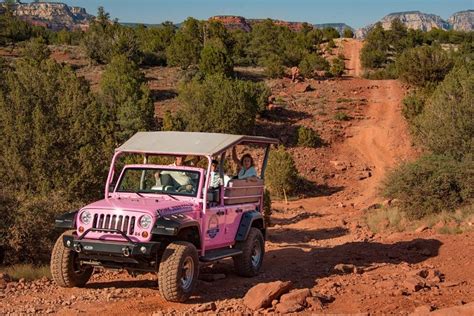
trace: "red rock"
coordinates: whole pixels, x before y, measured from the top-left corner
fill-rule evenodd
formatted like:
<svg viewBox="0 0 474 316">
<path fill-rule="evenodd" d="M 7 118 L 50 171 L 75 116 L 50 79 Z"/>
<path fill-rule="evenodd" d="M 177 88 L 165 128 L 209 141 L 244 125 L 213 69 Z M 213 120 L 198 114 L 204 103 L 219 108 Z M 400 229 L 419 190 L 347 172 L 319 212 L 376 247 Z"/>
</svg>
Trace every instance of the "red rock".
<svg viewBox="0 0 474 316">
<path fill-rule="evenodd" d="M 414 312 L 409 315 L 412 315 L 417 316 L 428 315 L 433 309 L 432 307 L 428 305 L 423 305 L 425 306 L 420 306 L 416 308 L 415 308 Z"/>
<path fill-rule="evenodd" d="M 311 296 L 311 291 L 308 289 L 300 289 L 298 290 L 294 290 L 286 294 L 282 295 L 280 299 L 280 303 L 284 303 L 290 305 L 294 304 L 298 304 L 304 306 L 306 306 L 306 298 Z"/>
<path fill-rule="evenodd" d="M 311 296 L 306 298 L 306 305 L 312 309 L 315 310 L 321 310 L 323 307 L 321 300 L 317 297 Z"/>
<path fill-rule="evenodd" d="M 299 93 L 303 93 L 311 90 L 312 89 L 310 84 L 306 83 L 296 83 L 294 87 L 294 91 Z"/>
<path fill-rule="evenodd" d="M 425 282 L 419 277 L 415 276 L 411 276 L 406 278 L 403 284 L 410 292 L 415 292 L 420 290 L 425 286 Z"/>
<path fill-rule="evenodd" d="M 250 289 L 246 294 L 243 299 L 244 304 L 250 309 L 255 310 L 261 308 L 265 308 L 270 307 L 273 300 L 275 299 L 279 299 L 281 295 L 285 294 L 290 290 L 292 286 L 292 282 L 290 281 L 285 282 L 281 281 L 275 281 L 268 283 L 262 283 L 258 284 Z"/>
<path fill-rule="evenodd" d="M 276 307 L 276 311 L 281 314 L 292 313 L 298 312 L 303 310 L 304 308 L 302 305 L 296 304 L 279 303 Z"/>
</svg>

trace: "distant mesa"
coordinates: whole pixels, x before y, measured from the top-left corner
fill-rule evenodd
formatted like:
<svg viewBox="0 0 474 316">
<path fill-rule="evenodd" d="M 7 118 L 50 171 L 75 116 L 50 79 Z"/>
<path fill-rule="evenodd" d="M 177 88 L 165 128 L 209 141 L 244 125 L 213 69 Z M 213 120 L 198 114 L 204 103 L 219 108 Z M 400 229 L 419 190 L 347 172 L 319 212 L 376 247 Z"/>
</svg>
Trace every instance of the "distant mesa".
<svg viewBox="0 0 474 316">
<path fill-rule="evenodd" d="M 69 6 L 63 3 L 49 2 L 42 2 L 22 3 L 18 1 L 12 5 L 13 13 L 21 19 L 34 25 L 41 26 L 57 31 L 62 29 L 73 30 L 84 30 L 88 29 L 90 23 L 94 18 L 94 16 L 87 13 L 85 9 L 80 7 Z"/>
<path fill-rule="evenodd" d="M 466 31 L 470 31 L 474 30 L 474 10 L 468 10 L 455 13 L 446 21 L 437 15 L 424 13 L 419 11 L 411 11 L 392 13 L 387 15 L 380 20 L 379 21 L 384 29 L 390 29 L 391 23 L 393 20 L 398 18 L 407 28 L 418 30 L 427 31 L 434 29 L 450 30 L 450 29 Z M 375 23 L 359 29 L 355 32 L 356 38 L 365 38 L 370 30 L 375 26 Z"/>
</svg>

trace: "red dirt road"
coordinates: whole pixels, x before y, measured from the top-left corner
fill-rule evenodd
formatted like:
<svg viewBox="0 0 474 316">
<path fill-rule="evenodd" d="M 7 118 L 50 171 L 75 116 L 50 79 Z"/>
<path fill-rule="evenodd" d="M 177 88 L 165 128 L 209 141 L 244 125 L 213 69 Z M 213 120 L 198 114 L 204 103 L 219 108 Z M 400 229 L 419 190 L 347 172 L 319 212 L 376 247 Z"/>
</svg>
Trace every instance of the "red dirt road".
<svg viewBox="0 0 474 316">
<path fill-rule="evenodd" d="M 250 279 L 238 277 L 233 271 L 232 261 L 226 260 L 202 269 L 202 273 L 221 273 L 226 275 L 225 279 L 212 282 L 199 281 L 195 297 L 185 304 L 166 303 L 160 296 L 156 286 L 156 277 L 150 274 L 134 279 L 121 272 L 95 275 L 86 289 L 61 289 L 47 282 L 22 286 L 0 296 L 0 314 L 15 312 L 56 313 L 60 315 L 96 314 L 107 315 L 149 315 L 155 313 L 180 313 L 193 310 L 202 303 L 216 302 L 218 313 L 248 312 L 242 302 L 242 297 L 255 284 L 277 280 L 292 281 L 295 288 L 307 288 L 327 298 L 320 313 L 410 314 L 417 306 L 446 307 L 474 301 L 474 265 L 472 257 L 474 250 L 474 234 L 441 235 L 429 229 L 419 233 L 412 232 L 372 234 L 364 223 L 364 208 L 382 200 L 376 193 L 386 171 L 401 161 L 417 157 L 399 108 L 405 91 L 398 82 L 392 80 L 374 81 L 358 78 L 361 72 L 359 57 L 361 43 L 356 41 L 342 41 L 350 76 L 338 82 L 311 83 L 316 86 L 315 91 L 304 94 L 307 99 L 325 98 L 329 100 L 331 96 L 321 96 L 325 88 L 331 93 L 341 93 L 364 100 L 356 119 L 345 123 L 329 123 L 342 130 L 339 140 L 320 150 L 305 151 L 297 159 L 298 166 L 314 165 L 331 190 L 317 196 L 291 201 L 287 205 L 282 202 L 274 202 L 273 226 L 269 230 L 264 266 L 260 275 Z M 407 290 L 410 278 L 420 270 L 439 270 L 444 276 L 444 282 L 430 283 L 418 291 Z M 333 268 L 339 263 L 352 264 L 362 273 L 338 274 Z M 307 119 L 310 124 L 317 119 L 314 115 Z M 356 109 L 346 109 L 355 113 Z"/>
</svg>

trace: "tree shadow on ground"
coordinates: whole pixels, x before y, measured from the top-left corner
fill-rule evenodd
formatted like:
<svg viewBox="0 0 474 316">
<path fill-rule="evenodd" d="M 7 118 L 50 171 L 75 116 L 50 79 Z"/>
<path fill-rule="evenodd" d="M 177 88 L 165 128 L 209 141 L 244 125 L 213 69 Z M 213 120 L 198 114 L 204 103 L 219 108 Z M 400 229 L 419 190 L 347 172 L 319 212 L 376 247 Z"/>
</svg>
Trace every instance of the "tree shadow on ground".
<svg viewBox="0 0 474 316">
<path fill-rule="evenodd" d="M 250 279 L 237 276 L 234 271 L 232 262 L 228 260 L 217 263 L 210 267 L 204 268 L 206 272 L 215 273 L 222 273 L 227 275 L 226 279 L 213 282 L 200 282 L 197 291 L 198 296 L 189 303 L 199 303 L 234 298 L 241 298 L 253 285 L 279 280 L 292 282 L 295 288 L 312 288 L 317 284 L 317 280 L 337 273 L 333 268 L 339 263 L 352 264 L 359 268 L 368 267 L 372 265 L 385 263 L 392 264 L 406 263 L 411 264 L 416 264 L 438 255 L 439 249 L 442 244 L 438 239 L 417 239 L 386 244 L 378 242 L 364 241 L 350 242 L 332 247 L 319 247 L 308 245 L 304 248 L 300 246 L 308 234 L 320 238 L 330 238 L 334 235 L 339 235 L 338 231 L 344 232 L 337 227 L 334 229 L 330 229 L 328 235 L 320 230 L 311 231 L 291 230 L 285 230 L 282 234 L 281 240 L 296 241 L 297 248 L 294 244 L 278 249 L 269 249 L 265 255 L 262 271 L 258 276 Z"/>
<path fill-rule="evenodd" d="M 290 218 L 272 218 L 271 221 L 272 226 L 279 225 L 288 225 L 297 223 L 303 220 L 305 220 L 311 218 L 316 218 L 321 217 L 323 216 L 317 213 L 305 212 L 296 215 Z M 274 213 L 278 212 L 278 210 L 273 210 Z M 284 213 L 284 210 L 280 212 Z"/>
<path fill-rule="evenodd" d="M 284 228 L 274 229 L 269 236 L 268 240 L 273 243 L 280 243 L 289 244 L 303 248 L 312 248 L 312 246 L 306 243 L 310 241 L 314 242 L 320 240 L 324 240 L 341 237 L 347 235 L 349 231 L 347 228 L 341 227 L 334 227 L 330 228 L 325 228 L 313 230 L 296 230 L 289 228 Z"/>
<path fill-rule="evenodd" d="M 277 107 L 277 108 L 270 110 L 264 112 L 262 117 L 269 121 L 274 122 L 290 123 L 294 123 L 300 120 L 309 118 L 313 117 L 309 113 L 301 111 L 297 111 L 290 109 L 282 107 Z"/>
<path fill-rule="evenodd" d="M 153 101 L 153 102 L 162 101 L 163 101 L 176 98 L 178 95 L 178 94 L 175 90 L 171 89 L 154 89 L 150 91 L 151 97 Z"/>
</svg>

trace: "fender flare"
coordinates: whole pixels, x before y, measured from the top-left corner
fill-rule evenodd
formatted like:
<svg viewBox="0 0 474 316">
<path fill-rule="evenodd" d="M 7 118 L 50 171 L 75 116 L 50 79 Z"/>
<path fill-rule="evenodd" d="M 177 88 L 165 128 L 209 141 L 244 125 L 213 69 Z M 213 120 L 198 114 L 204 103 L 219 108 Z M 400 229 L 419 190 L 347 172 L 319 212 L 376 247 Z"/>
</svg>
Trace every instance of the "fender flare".
<svg viewBox="0 0 474 316">
<path fill-rule="evenodd" d="M 247 212 L 243 214 L 240 223 L 236 236 L 235 240 L 238 241 L 244 241 L 247 239 L 250 229 L 255 221 L 260 221 L 262 222 L 261 229 L 265 239 L 266 239 L 266 229 L 263 217 L 263 215 L 259 212 L 255 210 L 253 211 Z"/>
<path fill-rule="evenodd" d="M 76 216 L 79 211 L 78 210 L 75 210 L 62 214 L 55 218 L 55 228 L 58 229 L 75 229 L 76 225 Z"/>
<path fill-rule="evenodd" d="M 177 236 L 183 229 L 191 227 L 196 227 L 199 233 L 199 225 L 198 221 L 186 216 L 175 216 L 173 217 L 160 217 L 155 223 L 151 231 L 151 234 L 156 235 L 173 236 Z"/>
</svg>

